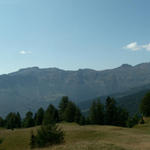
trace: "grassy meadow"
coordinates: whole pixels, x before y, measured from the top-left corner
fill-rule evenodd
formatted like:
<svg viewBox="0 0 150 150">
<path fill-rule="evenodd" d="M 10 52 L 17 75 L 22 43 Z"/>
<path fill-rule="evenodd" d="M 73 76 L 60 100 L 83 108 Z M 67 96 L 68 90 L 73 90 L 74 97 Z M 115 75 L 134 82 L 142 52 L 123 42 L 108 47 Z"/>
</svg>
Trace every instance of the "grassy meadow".
<svg viewBox="0 0 150 150">
<path fill-rule="evenodd" d="M 129 129 L 131 128 L 126 128 L 110 126 L 100 126 L 94 125 L 80 126 L 76 124 L 70 123 L 72 124 L 66 123 L 64 123 L 60 124 L 61 128 L 65 131 L 65 143 L 61 145 L 40 149 L 34 149 L 37 150 L 150 150 L 150 121 L 148 120 L 147 119 L 147 123 L 143 125 L 137 125 L 136 127 Z M 3 140 L 3 141 L 0 145 L 0 150 L 30 150 L 29 143 L 30 136 L 31 130 L 34 130 L 38 127 L 34 128 L 24 129 L 16 129 L 12 131 L 13 130 L 0 129 L 0 136 Z"/>
</svg>

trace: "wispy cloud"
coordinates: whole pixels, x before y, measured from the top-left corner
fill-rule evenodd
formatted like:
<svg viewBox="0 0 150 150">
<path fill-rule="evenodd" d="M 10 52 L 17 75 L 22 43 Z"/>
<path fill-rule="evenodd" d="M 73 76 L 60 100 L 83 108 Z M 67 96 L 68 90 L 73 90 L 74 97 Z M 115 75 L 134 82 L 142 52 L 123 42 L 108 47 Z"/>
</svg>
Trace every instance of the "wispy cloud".
<svg viewBox="0 0 150 150">
<path fill-rule="evenodd" d="M 22 55 L 31 54 L 33 52 L 29 51 L 22 50 L 18 52 Z"/>
<path fill-rule="evenodd" d="M 141 46 L 148 51 L 150 51 L 150 43 L 146 45 Z"/>
<path fill-rule="evenodd" d="M 133 43 L 129 43 L 129 44 L 123 47 L 126 49 L 128 49 L 134 51 L 138 51 L 143 49 L 149 51 L 150 51 L 150 43 L 144 45 L 140 45 L 136 42 L 131 42 Z"/>
</svg>

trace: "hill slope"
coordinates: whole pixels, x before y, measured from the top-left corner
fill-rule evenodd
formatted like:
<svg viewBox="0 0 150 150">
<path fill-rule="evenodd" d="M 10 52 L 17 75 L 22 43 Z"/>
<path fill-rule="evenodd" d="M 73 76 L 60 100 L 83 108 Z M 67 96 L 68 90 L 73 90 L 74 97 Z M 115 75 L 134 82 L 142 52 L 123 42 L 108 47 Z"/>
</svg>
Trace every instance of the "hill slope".
<svg viewBox="0 0 150 150">
<path fill-rule="evenodd" d="M 48 149 L 55 150 L 107 150 L 149 150 L 150 148 L 150 142 L 149 144 L 150 136 L 150 128 L 149 123 L 143 125 L 139 125 L 134 128 L 129 129 L 129 128 L 116 127 L 112 126 L 90 126 L 92 125 L 85 126 L 81 126 L 74 124 L 68 124 L 64 123 L 66 124 L 60 124 L 60 125 L 63 129 L 65 132 L 65 143 L 61 145 L 51 147 L 37 150 L 50 150 Z M 33 128 L 29 129 L 18 129 L 13 131 L 9 130 L 0 129 L 0 138 L 4 138 L 3 142 L 0 146 L 0 150 L 6 150 L 4 149 L 11 150 L 29 150 L 29 141 L 31 130 L 35 130 L 37 128 Z"/>
<path fill-rule="evenodd" d="M 110 95 L 108 95 L 116 99 L 117 104 L 123 108 L 124 108 L 132 115 L 139 112 L 139 106 L 143 97 L 144 97 L 146 93 L 150 92 L 150 85 L 147 85 L 140 87 L 128 90 L 128 91 L 122 93 L 118 93 Z M 85 101 L 77 103 L 77 104 L 80 108 L 86 115 L 86 113 L 89 109 L 94 99 L 95 100 L 100 99 L 100 100 L 104 105 L 106 98 L 109 96 L 101 96 L 99 97 Z"/>
<path fill-rule="evenodd" d="M 79 102 L 96 97 L 103 95 L 110 95 L 114 93 L 118 93 L 127 91 L 131 88 L 141 87 L 145 85 L 150 84 L 150 63 L 144 63 L 136 66 L 124 65 L 114 69 L 101 71 L 97 71 L 89 69 L 81 69 L 77 71 L 68 71 L 62 70 L 55 68 L 44 69 L 40 69 L 36 67 L 24 69 L 22 69 L 17 72 L 6 75 L 0 75 L 0 114 L 4 115 L 11 111 L 18 111 L 22 113 L 27 112 L 25 111 L 30 110 L 34 111 L 34 110 L 41 106 L 46 107 L 50 102 L 57 104 L 59 99 L 63 96 L 66 95 L 70 97 L 72 101 Z"/>
</svg>

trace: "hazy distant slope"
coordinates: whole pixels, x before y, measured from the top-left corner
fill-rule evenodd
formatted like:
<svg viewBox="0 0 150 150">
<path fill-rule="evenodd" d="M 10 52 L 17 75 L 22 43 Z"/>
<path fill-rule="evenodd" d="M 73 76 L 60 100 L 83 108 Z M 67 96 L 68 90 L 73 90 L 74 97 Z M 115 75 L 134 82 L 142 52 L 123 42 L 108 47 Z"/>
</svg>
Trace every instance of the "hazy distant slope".
<svg viewBox="0 0 150 150">
<path fill-rule="evenodd" d="M 147 86 L 143 86 L 140 88 L 130 89 L 130 91 L 127 91 L 123 93 L 117 93 L 109 96 L 114 97 L 117 103 L 117 105 L 121 106 L 121 107 L 126 109 L 131 115 L 135 115 L 134 114 L 139 112 L 139 106 L 142 99 L 147 92 L 150 92 L 150 85 L 146 85 Z M 100 96 L 100 97 L 92 99 L 86 101 L 80 102 L 77 104 L 84 113 L 87 114 L 88 111 L 94 99 L 95 100 L 100 99 L 100 101 L 104 104 L 107 97 L 108 96 Z M 149 86 L 149 88 L 147 87 Z"/>
<path fill-rule="evenodd" d="M 134 67 L 126 64 L 114 69 L 102 71 L 97 71 L 89 69 L 81 69 L 77 71 L 69 71 L 61 70 L 56 68 L 40 69 L 37 67 L 22 69 L 17 72 L 6 75 L 0 75 L 0 114 L 4 114 L 10 111 L 17 111 L 36 110 L 34 109 L 41 105 L 46 106 L 50 102 L 56 103 L 62 96 L 67 95 L 74 101 L 78 102 L 96 97 L 103 95 L 111 95 L 109 94 L 124 92 L 131 88 L 138 87 L 150 84 L 150 63 L 145 63 L 138 65 L 134 66 Z"/>
</svg>

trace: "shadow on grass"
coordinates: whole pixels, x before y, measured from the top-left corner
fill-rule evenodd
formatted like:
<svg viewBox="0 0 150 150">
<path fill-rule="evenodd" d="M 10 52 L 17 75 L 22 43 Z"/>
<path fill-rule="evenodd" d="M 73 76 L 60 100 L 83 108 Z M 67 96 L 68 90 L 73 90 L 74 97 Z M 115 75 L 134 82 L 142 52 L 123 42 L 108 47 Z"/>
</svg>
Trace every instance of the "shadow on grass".
<svg viewBox="0 0 150 150">
<path fill-rule="evenodd" d="M 3 139 L 0 139 L 0 145 L 3 141 Z"/>
</svg>

